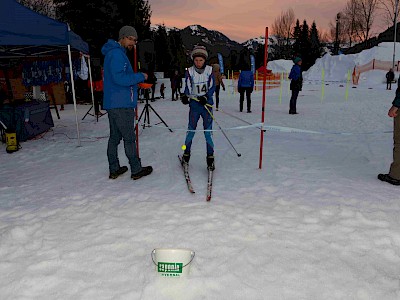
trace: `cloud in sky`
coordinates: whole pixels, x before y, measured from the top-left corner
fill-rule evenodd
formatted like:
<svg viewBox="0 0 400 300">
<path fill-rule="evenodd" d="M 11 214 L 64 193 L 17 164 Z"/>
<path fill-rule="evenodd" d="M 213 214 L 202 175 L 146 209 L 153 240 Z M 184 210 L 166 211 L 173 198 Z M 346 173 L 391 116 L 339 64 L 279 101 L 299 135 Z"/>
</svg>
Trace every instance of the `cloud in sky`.
<svg viewBox="0 0 400 300">
<path fill-rule="evenodd" d="M 265 35 L 265 27 L 268 27 L 271 33 L 273 21 L 282 13 L 286 11 L 290 8 L 294 9 L 295 18 L 299 20 L 301 24 L 305 18 L 310 27 L 314 20 L 319 31 L 324 32 L 328 30 L 330 22 L 334 23 L 336 14 L 344 8 L 347 0 L 324 0 L 320 1 L 310 0 L 274 0 L 266 1 L 252 0 L 248 1 L 228 0 L 216 0 L 212 1 L 206 0 L 201 1 L 189 0 L 150 0 L 149 3 L 151 7 L 152 13 L 151 21 L 152 25 L 163 24 L 168 27 L 176 27 L 181 29 L 189 25 L 198 24 L 203 26 L 211 30 L 216 30 L 223 33 L 233 40 L 240 42 L 256 37 Z"/>
</svg>

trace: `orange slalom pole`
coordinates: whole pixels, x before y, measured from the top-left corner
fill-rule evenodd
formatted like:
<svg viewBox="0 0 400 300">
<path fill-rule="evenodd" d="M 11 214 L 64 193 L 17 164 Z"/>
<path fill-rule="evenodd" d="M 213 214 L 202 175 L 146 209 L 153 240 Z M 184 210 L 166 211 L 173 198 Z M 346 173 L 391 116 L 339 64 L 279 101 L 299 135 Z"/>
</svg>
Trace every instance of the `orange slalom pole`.
<svg viewBox="0 0 400 300">
<path fill-rule="evenodd" d="M 263 168 L 262 167 L 263 144 L 264 136 L 264 131 L 263 129 L 265 116 L 265 112 L 266 92 L 266 75 L 267 69 L 268 49 L 268 27 L 266 27 L 265 34 L 265 43 L 264 52 L 265 50 L 264 57 L 264 69 L 265 73 L 263 77 L 263 85 L 262 106 L 262 118 L 261 120 L 262 124 L 260 134 L 260 150 L 259 165 L 259 169 Z"/>
</svg>

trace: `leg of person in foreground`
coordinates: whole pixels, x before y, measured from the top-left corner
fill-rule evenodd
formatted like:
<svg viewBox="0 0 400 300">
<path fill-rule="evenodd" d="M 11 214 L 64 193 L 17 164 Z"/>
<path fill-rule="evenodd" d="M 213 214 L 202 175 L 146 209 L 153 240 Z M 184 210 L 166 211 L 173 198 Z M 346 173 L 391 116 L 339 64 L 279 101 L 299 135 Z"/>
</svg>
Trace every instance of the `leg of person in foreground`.
<svg viewBox="0 0 400 300">
<path fill-rule="evenodd" d="M 213 120 L 211 115 L 213 112 L 212 113 L 212 108 L 209 108 L 208 111 L 204 107 L 204 110 L 201 115 L 203 119 L 204 137 L 205 135 L 207 156 L 206 155 L 207 166 L 212 170 L 216 169 L 215 168 L 214 159 L 214 145 L 212 137 L 212 126 Z"/>
</svg>

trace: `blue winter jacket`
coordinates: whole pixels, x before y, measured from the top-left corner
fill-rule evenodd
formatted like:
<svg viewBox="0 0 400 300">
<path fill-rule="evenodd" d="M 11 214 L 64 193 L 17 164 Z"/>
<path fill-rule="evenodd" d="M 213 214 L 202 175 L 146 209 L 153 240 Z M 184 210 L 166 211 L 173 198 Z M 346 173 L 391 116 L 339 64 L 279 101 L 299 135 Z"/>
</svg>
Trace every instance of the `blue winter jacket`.
<svg viewBox="0 0 400 300">
<path fill-rule="evenodd" d="M 290 80 L 291 78 L 290 89 L 293 90 L 302 90 L 302 85 L 303 81 L 301 68 L 298 64 L 294 64 L 292 68 L 288 77 Z"/>
<path fill-rule="evenodd" d="M 137 84 L 144 81 L 146 77 L 141 73 L 134 73 L 130 62 L 126 54 L 126 50 L 117 42 L 115 40 L 109 39 L 103 46 L 101 50 L 102 54 L 105 55 L 104 66 L 104 85 L 103 108 L 106 110 L 116 108 L 137 108 L 138 88 Z"/>
<path fill-rule="evenodd" d="M 238 88 L 247 88 L 251 87 L 253 90 L 254 86 L 254 76 L 252 71 L 248 70 L 244 71 L 241 71 L 238 81 Z"/>
</svg>

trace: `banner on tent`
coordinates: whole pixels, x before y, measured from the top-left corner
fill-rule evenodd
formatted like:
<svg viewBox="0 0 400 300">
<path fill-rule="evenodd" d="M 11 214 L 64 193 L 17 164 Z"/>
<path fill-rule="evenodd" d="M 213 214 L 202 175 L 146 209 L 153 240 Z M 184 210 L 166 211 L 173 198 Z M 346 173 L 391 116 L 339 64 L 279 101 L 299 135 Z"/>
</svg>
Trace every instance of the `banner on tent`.
<svg viewBox="0 0 400 300">
<path fill-rule="evenodd" d="M 254 55 L 250 55 L 251 69 L 252 73 L 255 74 L 255 59 Z"/>
<path fill-rule="evenodd" d="M 220 67 L 220 73 L 223 74 L 224 74 L 224 67 L 223 58 L 221 53 L 218 53 L 218 59 Z"/>
</svg>

